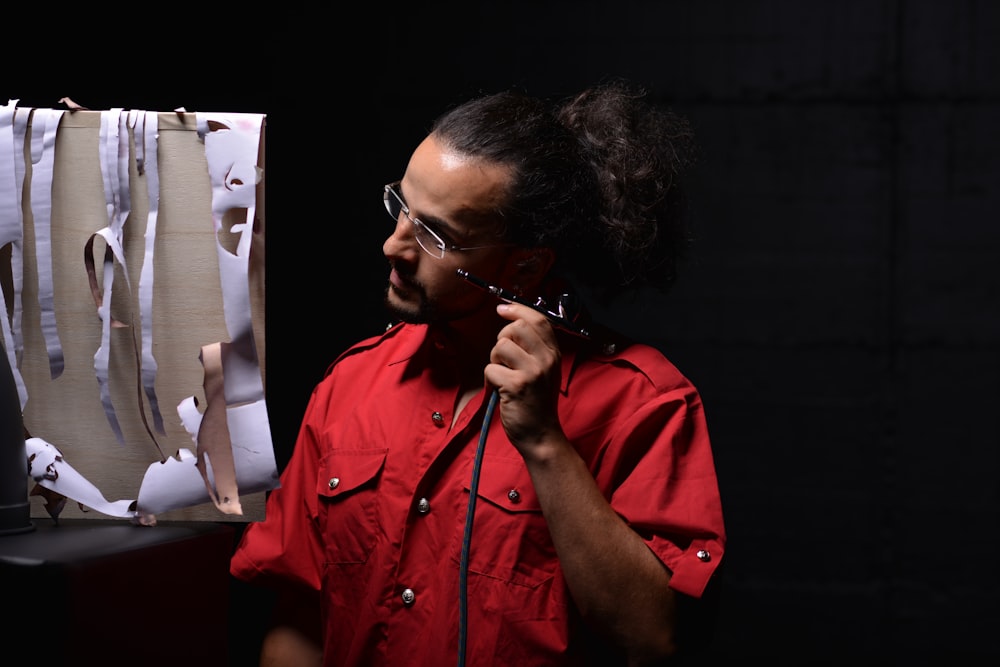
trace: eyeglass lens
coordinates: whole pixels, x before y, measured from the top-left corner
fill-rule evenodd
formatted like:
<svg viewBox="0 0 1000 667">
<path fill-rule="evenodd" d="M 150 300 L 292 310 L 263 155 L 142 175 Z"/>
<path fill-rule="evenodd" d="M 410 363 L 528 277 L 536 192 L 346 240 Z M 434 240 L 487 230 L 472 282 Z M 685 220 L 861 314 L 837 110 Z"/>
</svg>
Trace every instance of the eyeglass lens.
<svg viewBox="0 0 1000 667">
<path fill-rule="evenodd" d="M 413 224 L 415 238 L 422 249 L 429 254 L 439 259 L 444 257 L 445 251 L 445 244 L 435 233 L 418 220 L 404 212 L 404 203 L 400 195 L 395 189 L 396 183 L 385 186 L 384 200 L 387 211 L 392 218 L 397 221 L 400 213 L 404 213 L 409 221 Z"/>
</svg>

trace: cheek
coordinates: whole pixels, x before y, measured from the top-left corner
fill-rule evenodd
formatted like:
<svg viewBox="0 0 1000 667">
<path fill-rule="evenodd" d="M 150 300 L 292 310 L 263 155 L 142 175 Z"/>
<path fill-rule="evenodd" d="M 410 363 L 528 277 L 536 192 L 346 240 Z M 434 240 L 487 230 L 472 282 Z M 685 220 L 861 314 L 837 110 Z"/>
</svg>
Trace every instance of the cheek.
<svg viewBox="0 0 1000 667">
<path fill-rule="evenodd" d="M 414 277 L 421 285 L 427 298 L 434 303 L 437 308 L 450 313 L 466 313 L 476 310 L 481 307 L 485 300 L 494 298 L 487 293 L 467 283 L 458 276 L 454 266 L 444 267 L 427 267 L 423 261 L 420 268 Z"/>
<path fill-rule="evenodd" d="M 421 262 L 415 277 L 424 287 L 429 297 L 435 300 L 451 302 L 464 300 L 465 296 L 458 278 L 453 269 L 433 264 L 429 262 Z"/>
</svg>

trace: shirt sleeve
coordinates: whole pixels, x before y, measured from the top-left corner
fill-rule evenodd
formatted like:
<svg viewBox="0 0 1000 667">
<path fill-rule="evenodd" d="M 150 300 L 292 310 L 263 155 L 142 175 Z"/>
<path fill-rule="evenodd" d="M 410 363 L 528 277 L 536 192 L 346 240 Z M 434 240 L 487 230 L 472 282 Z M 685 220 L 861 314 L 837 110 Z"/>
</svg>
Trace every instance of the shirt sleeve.
<svg viewBox="0 0 1000 667">
<path fill-rule="evenodd" d="M 331 380 L 328 378 L 314 390 L 304 416 L 292 455 L 280 478 L 280 486 L 271 491 L 265 504 L 265 520 L 248 525 L 231 559 L 229 572 L 237 579 L 266 586 L 289 585 L 319 590 L 321 580 L 322 548 L 316 529 L 316 508 L 315 479 L 320 453 L 313 425 L 325 406 L 325 385 Z"/>
<path fill-rule="evenodd" d="M 617 467 L 620 474 L 611 497 L 611 505 L 645 540 L 650 548 L 672 572 L 671 588 L 694 597 L 701 597 L 711 577 L 720 564 L 725 546 L 725 531 L 720 497 L 706 420 L 700 397 L 691 384 L 682 384 L 659 394 L 639 407 L 621 424 L 613 440 L 612 449 L 619 462 L 634 461 L 634 465 Z"/>
</svg>

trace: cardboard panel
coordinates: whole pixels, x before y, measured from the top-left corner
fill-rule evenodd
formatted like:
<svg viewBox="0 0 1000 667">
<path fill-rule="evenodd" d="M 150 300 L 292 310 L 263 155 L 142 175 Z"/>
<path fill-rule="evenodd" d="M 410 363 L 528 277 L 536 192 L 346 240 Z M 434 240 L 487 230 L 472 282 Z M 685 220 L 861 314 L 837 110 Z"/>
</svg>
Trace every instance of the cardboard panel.
<svg viewBox="0 0 1000 667">
<path fill-rule="evenodd" d="M 129 211 L 121 236 L 125 262 L 115 261 L 110 315 L 126 325 L 110 331 L 107 385 L 124 440 L 120 443 L 102 404 L 94 357 L 101 345 L 103 323 L 89 283 L 85 259 L 88 242 L 92 243 L 96 277 L 103 289 L 102 261 L 107 242 L 94 234 L 110 224 L 100 157 L 101 111 L 64 112 L 59 125 L 52 182 L 51 245 L 54 311 L 65 363 L 63 373 L 53 380 L 41 324 L 38 280 L 39 236 L 28 185 L 31 177 L 30 147 L 26 145 L 27 175 L 24 186 L 23 351 L 18 364 L 29 396 L 22 415 L 29 434 L 53 444 L 75 470 L 97 487 L 108 501 L 137 498 L 147 467 L 185 449 L 193 452 L 196 446 L 178 414 L 178 405 L 191 396 L 203 407 L 205 372 L 199 357 L 202 346 L 229 341 L 223 300 L 210 179 L 204 140 L 198 134 L 196 113 L 159 113 L 157 147 L 159 202 L 153 249 L 152 347 L 156 365 L 155 391 L 165 433 L 156 433 L 150 401 L 144 396 L 139 378 L 141 336 L 139 291 L 146 250 L 147 213 L 150 209 L 147 172 L 139 173 L 134 128 L 130 128 Z M 264 320 L 264 241 L 263 178 L 256 186 L 257 200 L 247 288 L 252 309 L 253 331 L 262 383 L 265 353 Z M 240 498 L 243 515 L 222 514 L 211 502 L 169 511 L 159 518 L 186 520 L 260 519 L 263 515 L 263 492 Z M 69 501 L 61 516 L 108 518 Z M 12 268 L 3 272 L 8 311 L 12 311 Z M 40 498 L 32 498 L 32 517 L 49 517 Z M 235 244 L 226 223 L 218 233 L 220 245 Z M 263 169 L 263 127 L 257 164 Z M 0 257 L 10 258 L 8 247 Z"/>
</svg>

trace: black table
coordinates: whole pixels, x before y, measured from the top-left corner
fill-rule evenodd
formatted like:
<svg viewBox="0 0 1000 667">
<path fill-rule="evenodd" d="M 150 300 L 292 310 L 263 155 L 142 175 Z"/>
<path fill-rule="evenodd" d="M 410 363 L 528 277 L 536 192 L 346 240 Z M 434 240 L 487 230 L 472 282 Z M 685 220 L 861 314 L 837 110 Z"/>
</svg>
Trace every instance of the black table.
<svg viewBox="0 0 1000 667">
<path fill-rule="evenodd" d="M 124 520 L 83 519 L 63 520 L 33 519 L 31 531 L 0 535 L 0 602 L 7 607 L 0 616 L 0 663 L 42 666 L 77 665 L 148 667 L 165 664 L 173 667 L 224 666 L 228 664 L 230 581 L 227 570 L 237 530 L 228 524 L 209 522 L 162 522 L 153 527 L 138 526 Z"/>
</svg>

